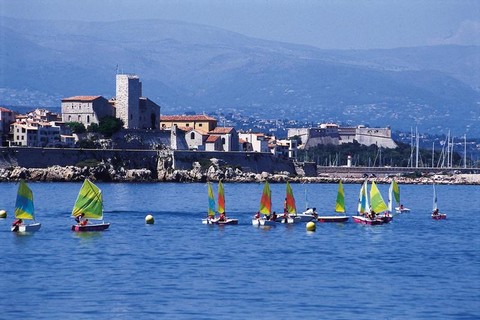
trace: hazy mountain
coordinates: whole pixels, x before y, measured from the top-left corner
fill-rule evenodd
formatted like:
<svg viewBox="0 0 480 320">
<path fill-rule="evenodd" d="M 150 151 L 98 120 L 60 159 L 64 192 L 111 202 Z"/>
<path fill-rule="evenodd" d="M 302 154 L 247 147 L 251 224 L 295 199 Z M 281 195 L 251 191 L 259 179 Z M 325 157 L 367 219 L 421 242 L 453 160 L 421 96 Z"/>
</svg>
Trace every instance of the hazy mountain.
<svg viewBox="0 0 480 320">
<path fill-rule="evenodd" d="M 220 29 L 199 25 L 160 20 L 100 22 L 52 21 L 35 21 L 1 18 L 0 29 L 1 40 L 0 53 L 0 104 L 60 107 L 60 98 L 75 95 L 101 94 L 108 98 L 115 94 L 115 71 L 139 74 L 143 83 L 144 94 L 162 106 L 162 113 L 176 113 L 186 111 L 201 112 L 233 108 L 270 118 L 285 118 L 308 119 L 314 122 L 334 121 L 349 124 L 391 125 L 395 129 L 407 129 L 418 124 L 423 131 L 439 132 L 441 128 L 452 128 L 459 134 L 467 131 L 480 137 L 480 128 L 476 125 L 480 118 L 480 47 L 442 46 L 385 50 L 322 50 L 311 47 L 255 39 Z"/>
</svg>

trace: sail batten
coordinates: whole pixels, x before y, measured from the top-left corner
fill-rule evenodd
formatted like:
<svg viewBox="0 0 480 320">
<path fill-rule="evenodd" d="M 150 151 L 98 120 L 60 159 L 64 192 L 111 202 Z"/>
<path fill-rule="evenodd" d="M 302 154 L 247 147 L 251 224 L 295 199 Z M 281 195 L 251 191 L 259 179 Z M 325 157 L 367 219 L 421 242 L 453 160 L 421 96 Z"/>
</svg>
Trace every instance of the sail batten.
<svg viewBox="0 0 480 320">
<path fill-rule="evenodd" d="M 34 220 L 34 212 L 33 193 L 24 180 L 21 180 L 18 190 L 17 195 L 15 207 L 15 211 L 14 213 L 16 218 L 19 219 Z"/>
<path fill-rule="evenodd" d="M 103 220 L 103 200 L 101 190 L 89 180 L 87 178 L 83 184 L 80 190 L 72 212 L 72 216 L 75 217 L 84 213 L 86 218 L 98 220 Z"/>
</svg>

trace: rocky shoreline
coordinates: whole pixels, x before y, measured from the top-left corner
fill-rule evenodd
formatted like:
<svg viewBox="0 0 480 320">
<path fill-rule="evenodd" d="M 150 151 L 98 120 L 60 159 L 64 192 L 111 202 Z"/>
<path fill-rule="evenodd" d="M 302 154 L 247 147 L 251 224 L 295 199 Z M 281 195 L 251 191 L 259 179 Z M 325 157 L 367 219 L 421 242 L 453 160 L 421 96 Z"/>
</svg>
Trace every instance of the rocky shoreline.
<svg viewBox="0 0 480 320">
<path fill-rule="evenodd" d="M 334 174 L 324 174 L 314 177 L 306 177 L 300 172 L 294 175 L 287 172 L 282 172 L 273 174 L 266 172 L 258 173 L 244 172 L 237 168 L 219 166 L 218 162 L 212 161 L 212 165 L 204 170 L 198 162 L 193 163 L 191 170 L 177 170 L 170 168 L 160 168 L 155 171 L 147 169 L 126 169 L 122 167 L 115 167 L 111 164 L 103 162 L 96 166 L 88 167 L 64 166 L 54 166 L 46 168 L 32 168 L 16 167 L 0 168 L 0 182 L 17 181 L 21 179 L 38 182 L 78 182 L 88 178 L 93 181 L 114 182 L 195 182 L 218 181 L 242 183 L 255 183 L 267 181 L 274 183 L 283 183 L 287 181 L 294 183 L 337 183 L 341 178 L 343 183 L 362 183 L 365 178 L 361 176 Z M 421 177 L 406 177 L 399 175 L 395 177 L 398 183 L 407 184 L 445 184 L 480 185 L 480 174 L 435 174 Z M 391 177 L 375 177 L 376 183 L 390 183 Z"/>
</svg>

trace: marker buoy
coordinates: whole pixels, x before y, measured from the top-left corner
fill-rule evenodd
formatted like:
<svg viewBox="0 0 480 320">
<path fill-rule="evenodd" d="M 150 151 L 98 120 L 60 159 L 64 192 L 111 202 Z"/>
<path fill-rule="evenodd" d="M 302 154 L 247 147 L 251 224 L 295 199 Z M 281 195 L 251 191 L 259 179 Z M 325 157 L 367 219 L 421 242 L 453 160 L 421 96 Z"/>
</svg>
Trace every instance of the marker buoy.
<svg viewBox="0 0 480 320">
<path fill-rule="evenodd" d="M 146 216 L 145 219 L 146 224 L 154 224 L 154 218 L 153 216 L 149 214 L 149 215 Z"/>
<path fill-rule="evenodd" d="M 0 210 L 0 218 L 6 218 L 7 216 L 7 212 L 4 210 Z"/>
<path fill-rule="evenodd" d="M 311 221 L 307 223 L 306 226 L 306 230 L 309 231 L 315 231 L 316 229 L 316 224 L 313 222 Z"/>
</svg>

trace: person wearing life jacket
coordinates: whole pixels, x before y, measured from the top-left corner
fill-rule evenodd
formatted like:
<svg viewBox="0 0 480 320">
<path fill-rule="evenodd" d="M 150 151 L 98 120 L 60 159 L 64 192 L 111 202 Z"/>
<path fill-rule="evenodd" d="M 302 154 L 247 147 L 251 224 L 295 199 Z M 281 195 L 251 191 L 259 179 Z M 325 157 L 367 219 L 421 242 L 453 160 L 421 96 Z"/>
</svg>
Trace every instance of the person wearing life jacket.
<svg viewBox="0 0 480 320">
<path fill-rule="evenodd" d="M 85 225 L 88 223 L 88 219 L 84 219 L 85 213 L 81 213 L 81 214 L 75 217 L 75 221 L 76 221 L 78 225 L 84 226 Z"/>
<path fill-rule="evenodd" d="M 219 219 L 219 221 L 226 221 L 226 217 L 225 213 L 221 213 Z"/>
</svg>

